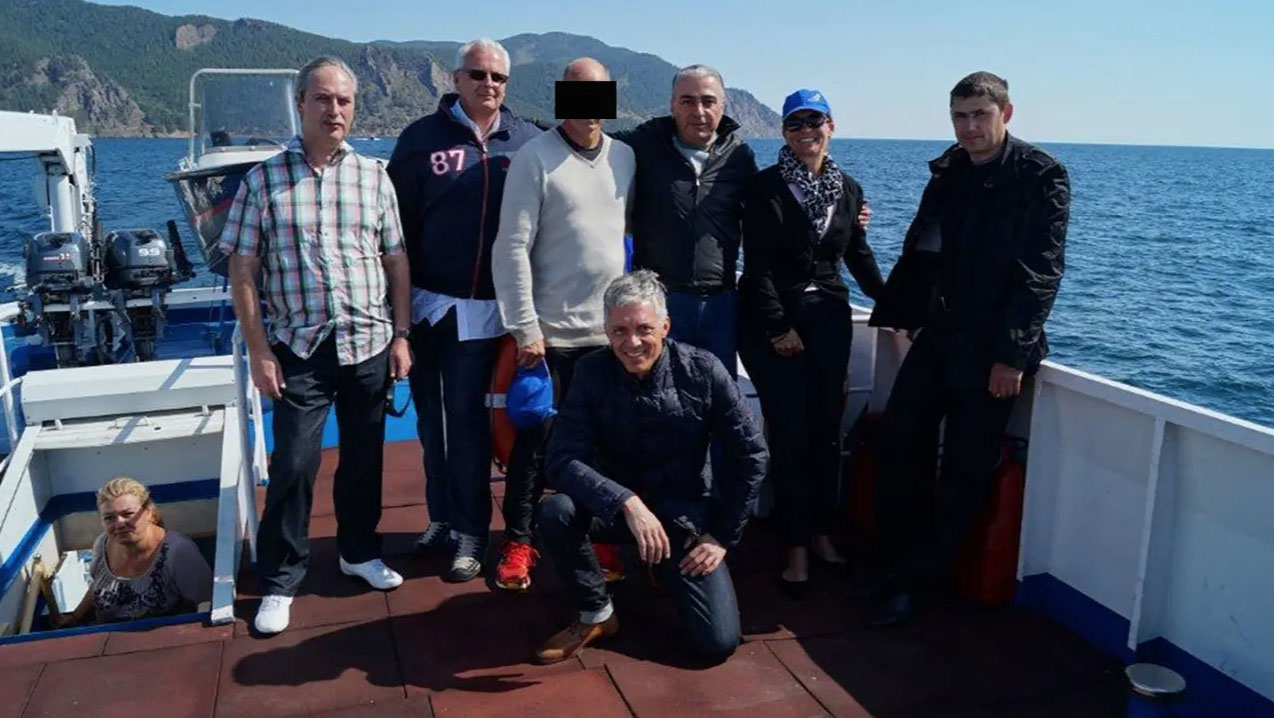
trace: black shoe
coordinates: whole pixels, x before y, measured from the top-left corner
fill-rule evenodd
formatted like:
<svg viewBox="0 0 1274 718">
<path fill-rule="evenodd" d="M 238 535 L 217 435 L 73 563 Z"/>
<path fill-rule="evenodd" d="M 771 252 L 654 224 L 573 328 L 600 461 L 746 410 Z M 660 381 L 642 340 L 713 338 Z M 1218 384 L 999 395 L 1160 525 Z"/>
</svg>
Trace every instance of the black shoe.
<svg viewBox="0 0 1274 718">
<path fill-rule="evenodd" d="M 456 551 L 449 569 L 443 576 L 444 581 L 455 583 L 465 582 L 476 578 L 482 572 L 482 561 L 485 555 L 485 545 L 479 538 L 462 534 L 457 534 Z"/>
<path fill-rule="evenodd" d="M 865 621 L 865 625 L 870 628 L 888 628 L 900 625 L 913 617 L 917 612 L 918 608 L 914 595 L 908 592 L 896 592 L 881 597 L 869 613 Z"/>
<path fill-rule="evenodd" d="M 803 600 L 808 596 L 810 580 L 803 581 L 790 581 L 786 579 L 780 574 L 777 581 L 777 586 L 780 593 L 785 597 L 791 600 Z"/>
<path fill-rule="evenodd" d="M 448 547 L 451 542 L 449 526 L 444 522 L 431 522 L 426 531 L 419 535 L 415 544 L 415 552 L 420 553 L 426 553 Z"/>
</svg>

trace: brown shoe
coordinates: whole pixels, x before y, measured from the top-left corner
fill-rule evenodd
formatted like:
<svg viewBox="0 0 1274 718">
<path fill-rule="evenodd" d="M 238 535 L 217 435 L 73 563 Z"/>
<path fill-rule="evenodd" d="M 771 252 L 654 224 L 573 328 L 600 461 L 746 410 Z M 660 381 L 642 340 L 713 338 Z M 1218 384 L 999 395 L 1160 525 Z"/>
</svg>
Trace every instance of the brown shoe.
<svg viewBox="0 0 1274 718">
<path fill-rule="evenodd" d="M 613 613 L 608 619 L 598 624 L 584 624 L 577 620 L 561 631 L 549 638 L 535 653 L 533 662 L 543 665 L 557 663 L 574 657 L 589 643 L 616 635 L 618 627 L 618 616 Z"/>
</svg>

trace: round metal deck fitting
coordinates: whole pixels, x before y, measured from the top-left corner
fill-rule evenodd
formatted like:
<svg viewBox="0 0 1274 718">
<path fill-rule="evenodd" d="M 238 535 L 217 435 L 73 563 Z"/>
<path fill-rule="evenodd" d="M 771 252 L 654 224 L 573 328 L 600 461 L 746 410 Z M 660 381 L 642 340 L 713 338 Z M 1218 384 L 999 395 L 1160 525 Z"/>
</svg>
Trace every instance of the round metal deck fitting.
<svg viewBox="0 0 1274 718">
<path fill-rule="evenodd" d="M 1125 669 L 1125 673 L 1133 690 L 1140 695 L 1156 698 L 1164 698 L 1181 694 L 1186 689 L 1186 682 L 1180 674 L 1166 667 L 1149 663 L 1138 663 L 1129 665 Z"/>
</svg>

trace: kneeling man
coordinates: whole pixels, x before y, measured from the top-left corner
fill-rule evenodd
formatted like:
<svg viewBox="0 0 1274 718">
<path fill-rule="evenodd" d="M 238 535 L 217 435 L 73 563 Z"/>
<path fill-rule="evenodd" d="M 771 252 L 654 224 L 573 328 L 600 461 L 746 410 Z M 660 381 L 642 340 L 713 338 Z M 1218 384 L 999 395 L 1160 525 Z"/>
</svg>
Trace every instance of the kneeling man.
<svg viewBox="0 0 1274 718">
<path fill-rule="evenodd" d="M 739 644 L 739 617 L 734 589 L 723 558 L 739 541 L 769 460 L 758 424 L 745 405 L 729 372 L 711 352 L 665 339 L 670 329 L 664 290 L 653 271 L 641 270 L 614 280 L 604 294 L 605 329 L 611 346 L 580 359 L 547 450 L 547 481 L 558 492 L 542 501 L 539 524 L 543 540 L 565 585 L 569 586 L 580 613 L 577 620 L 547 641 L 535 654 L 536 662 L 551 663 L 571 658 L 590 642 L 615 634 L 618 624 L 591 541 L 637 544 L 638 552 L 674 598 L 691 649 L 710 660 L 725 660 Z M 732 479 L 713 491 L 705 466 L 708 446 L 714 439 L 723 445 L 728 471 L 715 473 Z"/>
</svg>

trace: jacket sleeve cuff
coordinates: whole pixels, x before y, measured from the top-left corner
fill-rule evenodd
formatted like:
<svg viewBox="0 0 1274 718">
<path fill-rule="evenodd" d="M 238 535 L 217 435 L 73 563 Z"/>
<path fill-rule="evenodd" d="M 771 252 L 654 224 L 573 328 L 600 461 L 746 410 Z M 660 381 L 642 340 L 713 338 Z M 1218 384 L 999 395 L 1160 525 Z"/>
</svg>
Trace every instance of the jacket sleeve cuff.
<svg viewBox="0 0 1274 718">
<path fill-rule="evenodd" d="M 611 520 L 620 512 L 625 502 L 635 495 L 634 492 L 610 480 L 606 480 L 607 486 L 607 495 L 604 501 L 600 502 L 599 506 L 594 507 L 596 517 L 607 520 Z"/>
<path fill-rule="evenodd" d="M 788 333 L 792 328 L 791 324 L 781 316 L 777 318 L 770 318 L 765 320 L 766 330 L 767 336 L 771 339 L 776 339 Z"/>
<path fill-rule="evenodd" d="M 1028 363 L 1026 354 L 1017 343 L 1010 338 L 1006 337 L 999 345 L 993 355 L 993 361 L 1002 364 L 1013 367 L 1020 371 L 1025 371 Z"/>
<path fill-rule="evenodd" d="M 543 340 L 543 336 L 538 321 L 534 321 L 528 324 L 518 327 L 511 327 L 508 331 L 513 336 L 518 347 L 524 347 L 534 342 Z"/>
<path fill-rule="evenodd" d="M 728 551 L 734 551 L 740 543 L 742 536 L 741 526 L 737 528 L 722 522 L 713 522 L 708 532 Z"/>
</svg>

